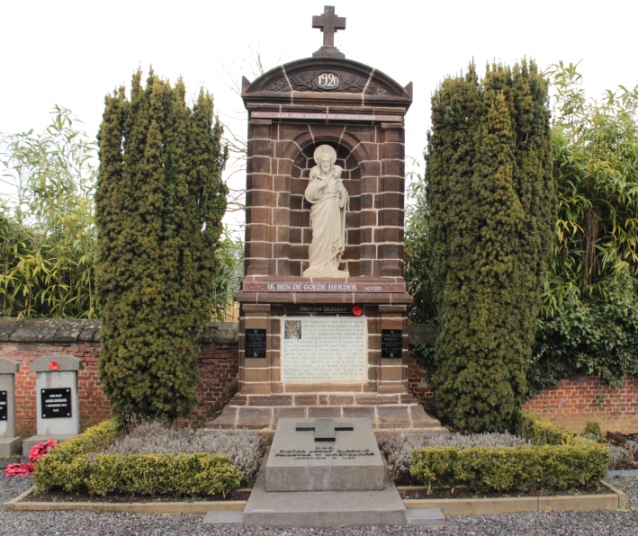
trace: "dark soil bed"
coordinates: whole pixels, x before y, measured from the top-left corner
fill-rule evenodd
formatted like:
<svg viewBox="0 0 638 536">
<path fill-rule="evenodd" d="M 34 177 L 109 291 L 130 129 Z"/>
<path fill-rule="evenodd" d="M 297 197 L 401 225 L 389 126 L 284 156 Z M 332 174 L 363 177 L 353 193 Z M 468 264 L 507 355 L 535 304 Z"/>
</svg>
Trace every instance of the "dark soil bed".
<svg viewBox="0 0 638 536">
<path fill-rule="evenodd" d="M 402 499 L 471 499 L 494 498 L 542 497 L 565 495 L 604 494 L 610 493 L 609 489 L 601 485 L 597 487 L 581 488 L 573 490 L 561 491 L 535 492 L 520 493 L 516 492 L 500 493 L 478 493 L 462 487 L 452 489 L 448 488 L 436 488 L 432 489 L 430 494 L 426 489 L 412 490 L 399 490 Z"/>
<path fill-rule="evenodd" d="M 225 497 L 220 495 L 205 497 L 179 497 L 159 496 L 137 495 L 108 495 L 103 497 L 86 494 L 70 494 L 60 491 L 51 491 L 48 493 L 31 493 L 21 501 L 23 502 L 89 502 L 96 503 L 100 502 L 107 503 L 151 503 L 174 502 L 193 502 L 216 501 L 240 501 L 247 500 L 250 494 L 250 490 L 235 490 L 227 493 Z"/>
</svg>

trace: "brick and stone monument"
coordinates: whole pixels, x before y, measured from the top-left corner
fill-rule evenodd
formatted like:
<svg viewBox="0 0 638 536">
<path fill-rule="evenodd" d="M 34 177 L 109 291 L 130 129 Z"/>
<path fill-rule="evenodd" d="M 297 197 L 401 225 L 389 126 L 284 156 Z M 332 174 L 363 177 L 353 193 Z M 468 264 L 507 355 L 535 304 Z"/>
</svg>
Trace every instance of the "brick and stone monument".
<svg viewBox="0 0 638 536">
<path fill-rule="evenodd" d="M 313 17 L 313 27 L 323 31 L 324 45 L 311 57 L 276 67 L 252 82 L 243 79 L 242 96 L 249 114 L 246 213 L 245 277 L 236 299 L 240 304 L 239 392 L 211 426 L 274 429 L 279 418 L 370 418 L 375 429 L 438 428 L 439 422 L 429 417 L 406 388 L 407 308 L 411 301 L 404 278 L 404 118 L 412 101 L 412 83 L 404 87 L 376 69 L 348 59 L 334 46 L 334 31 L 345 29 L 345 18 L 335 16 L 334 9 L 327 5 L 324 15 Z"/>
</svg>

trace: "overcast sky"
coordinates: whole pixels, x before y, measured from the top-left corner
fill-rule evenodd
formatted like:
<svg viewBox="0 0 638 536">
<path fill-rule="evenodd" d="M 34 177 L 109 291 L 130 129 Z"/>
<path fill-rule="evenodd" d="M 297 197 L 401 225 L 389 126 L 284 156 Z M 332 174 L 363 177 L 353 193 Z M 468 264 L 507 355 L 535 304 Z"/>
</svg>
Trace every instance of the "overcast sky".
<svg viewBox="0 0 638 536">
<path fill-rule="evenodd" d="M 102 117 L 104 95 L 123 84 L 129 86 L 132 74 L 139 66 L 147 73 L 150 64 L 159 75 L 174 81 L 181 75 L 193 97 L 202 85 L 213 94 L 220 118 L 241 137 L 246 129 L 242 100 L 231 89 L 240 83 L 242 74 L 254 80 L 252 55 L 260 53 L 265 68 L 310 56 L 322 43 L 321 31 L 311 29 L 312 16 L 323 13 L 324 2 L 291 1 L 137 0 L 0 0 L 0 48 L 1 52 L 0 131 L 4 134 L 45 127 L 55 103 L 71 109 L 84 123 L 85 131 L 95 137 Z M 579 63 L 588 94 L 594 95 L 622 84 L 633 88 L 638 82 L 637 40 L 638 4 L 635 0 L 608 0 L 596 3 L 570 0 L 524 2 L 493 0 L 440 2 L 356 0 L 334 1 L 337 15 L 347 18 L 347 30 L 336 33 L 335 44 L 348 58 L 375 67 L 404 85 L 414 82 L 414 101 L 406 120 L 407 153 L 421 162 L 429 121 L 429 98 L 444 76 L 462 71 L 473 57 L 480 70 L 489 60 L 512 64 L 522 58 L 533 58 L 542 69 L 559 61 Z"/>
</svg>

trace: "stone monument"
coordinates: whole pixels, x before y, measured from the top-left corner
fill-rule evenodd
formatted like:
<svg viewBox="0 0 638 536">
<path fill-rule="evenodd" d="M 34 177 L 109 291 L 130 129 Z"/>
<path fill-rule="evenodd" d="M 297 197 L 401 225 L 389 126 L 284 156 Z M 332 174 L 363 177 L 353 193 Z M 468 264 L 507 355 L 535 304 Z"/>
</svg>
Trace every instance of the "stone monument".
<svg viewBox="0 0 638 536">
<path fill-rule="evenodd" d="M 9 456 L 13 454 L 19 454 L 22 444 L 22 439 L 16 435 L 15 375 L 20 370 L 20 363 L 7 359 L 0 359 L 0 456 Z"/>
<path fill-rule="evenodd" d="M 62 355 L 58 356 L 45 356 L 34 360 L 30 366 L 31 370 L 36 373 L 37 413 L 37 435 L 31 437 L 24 441 L 23 448 L 23 455 L 28 455 L 29 451 L 35 444 L 52 438 L 57 441 L 61 441 L 75 437 L 80 432 L 79 419 L 79 405 L 77 372 L 81 366 L 82 360 L 73 356 Z"/>
<path fill-rule="evenodd" d="M 334 45 L 334 32 L 345 29 L 345 18 L 336 16 L 334 8 L 326 5 L 324 14 L 313 18 L 312 26 L 323 31 L 323 46 L 311 57 L 278 66 L 251 82 L 243 79 L 242 96 L 249 114 L 245 246 L 245 276 L 236 299 L 240 304 L 239 392 L 210 427 L 274 429 L 280 417 L 301 418 L 369 418 L 376 430 L 406 429 L 440 429 L 438 421 L 428 416 L 406 388 L 407 309 L 411 301 L 404 278 L 404 118 L 412 101 L 412 85 L 402 86 L 379 70 L 348 59 Z"/>
</svg>

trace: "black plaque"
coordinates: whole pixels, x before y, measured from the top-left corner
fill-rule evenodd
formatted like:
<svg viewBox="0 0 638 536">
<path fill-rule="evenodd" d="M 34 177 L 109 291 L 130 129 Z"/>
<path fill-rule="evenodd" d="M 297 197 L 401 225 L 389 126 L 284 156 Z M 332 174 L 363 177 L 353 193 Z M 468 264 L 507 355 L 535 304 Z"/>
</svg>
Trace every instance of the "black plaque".
<svg viewBox="0 0 638 536">
<path fill-rule="evenodd" d="M 403 341 L 403 330 L 382 330 L 382 358 L 402 358 Z"/>
<path fill-rule="evenodd" d="M 41 400 L 42 418 L 70 418 L 72 415 L 71 388 L 51 388 L 49 389 L 41 389 Z"/>
<path fill-rule="evenodd" d="M 0 421 L 6 421 L 8 418 L 7 390 L 0 390 Z"/>
<path fill-rule="evenodd" d="M 306 304 L 302 305 L 284 305 L 284 311 L 286 315 L 325 314 L 335 315 L 336 314 L 353 315 L 352 308 L 353 306 L 349 304 L 336 304 L 332 305 L 328 304 Z"/>
<path fill-rule="evenodd" d="M 245 333 L 245 358 L 266 358 L 266 329 L 247 329 Z"/>
</svg>

